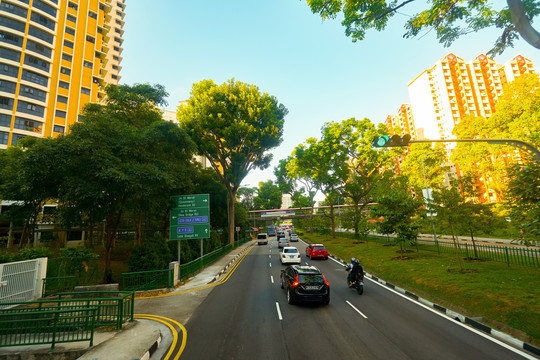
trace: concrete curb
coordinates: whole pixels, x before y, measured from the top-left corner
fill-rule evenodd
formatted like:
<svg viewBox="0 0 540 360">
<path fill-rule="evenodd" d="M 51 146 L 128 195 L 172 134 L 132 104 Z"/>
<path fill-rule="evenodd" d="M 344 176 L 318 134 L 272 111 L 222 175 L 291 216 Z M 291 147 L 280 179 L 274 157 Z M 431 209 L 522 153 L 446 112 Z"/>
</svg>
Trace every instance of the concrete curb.
<svg viewBox="0 0 540 360">
<path fill-rule="evenodd" d="M 402 294 L 416 301 L 434 309 L 444 314 L 450 318 L 473 327 L 474 328 L 490 335 L 504 342 L 516 347 L 530 352 L 536 355 L 540 356 L 540 348 L 531 345 L 502 332 L 492 328 L 474 319 L 461 314 L 434 303 L 427 300 L 411 292 L 370 274 L 365 272 L 365 276 L 376 282 L 377 282 Z M 349 264 L 341 259 L 330 254 L 329 256 L 343 265 L 345 266 Z"/>
<path fill-rule="evenodd" d="M 216 275 L 212 281 L 217 281 L 223 273 L 225 273 L 232 264 L 246 251 L 253 245 L 245 247 L 228 263 L 217 275 Z"/>
</svg>

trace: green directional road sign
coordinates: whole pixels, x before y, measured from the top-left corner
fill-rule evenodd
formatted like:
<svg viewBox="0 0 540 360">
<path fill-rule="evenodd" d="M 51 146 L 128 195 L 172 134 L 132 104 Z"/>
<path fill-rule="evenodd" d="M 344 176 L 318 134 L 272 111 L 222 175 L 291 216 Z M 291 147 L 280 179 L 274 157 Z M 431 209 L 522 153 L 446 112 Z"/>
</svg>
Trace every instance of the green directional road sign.
<svg viewBox="0 0 540 360">
<path fill-rule="evenodd" d="M 170 240 L 202 239 L 210 237 L 209 212 L 209 194 L 196 194 L 194 195 L 181 195 L 171 197 L 176 206 L 171 210 L 170 223 Z"/>
</svg>

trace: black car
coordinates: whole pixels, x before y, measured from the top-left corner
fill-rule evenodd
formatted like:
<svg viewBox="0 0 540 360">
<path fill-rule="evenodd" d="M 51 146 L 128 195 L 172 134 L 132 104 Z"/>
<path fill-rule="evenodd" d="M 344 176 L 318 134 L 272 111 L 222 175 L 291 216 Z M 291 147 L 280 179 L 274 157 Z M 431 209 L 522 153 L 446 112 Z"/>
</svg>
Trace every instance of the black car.
<svg viewBox="0 0 540 360">
<path fill-rule="evenodd" d="M 330 285 L 320 270 L 312 266 L 292 265 L 281 271 L 281 288 L 286 290 L 288 304 L 292 304 L 298 301 L 313 301 L 328 304 L 330 300 Z"/>
</svg>

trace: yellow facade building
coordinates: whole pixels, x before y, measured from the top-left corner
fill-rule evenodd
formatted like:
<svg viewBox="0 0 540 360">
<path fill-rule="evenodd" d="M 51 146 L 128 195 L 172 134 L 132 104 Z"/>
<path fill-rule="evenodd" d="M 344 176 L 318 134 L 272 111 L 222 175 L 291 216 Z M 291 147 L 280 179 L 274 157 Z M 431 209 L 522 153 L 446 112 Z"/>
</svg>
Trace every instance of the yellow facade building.
<svg viewBox="0 0 540 360">
<path fill-rule="evenodd" d="M 89 102 L 100 102 L 104 96 L 103 87 L 107 84 L 118 84 L 120 77 L 125 3 L 121 0 L 1 0 L 0 5 L 0 149 L 16 144 L 19 139 L 26 136 L 53 137 L 68 131 L 70 125 L 76 122 L 83 106 Z"/>
</svg>

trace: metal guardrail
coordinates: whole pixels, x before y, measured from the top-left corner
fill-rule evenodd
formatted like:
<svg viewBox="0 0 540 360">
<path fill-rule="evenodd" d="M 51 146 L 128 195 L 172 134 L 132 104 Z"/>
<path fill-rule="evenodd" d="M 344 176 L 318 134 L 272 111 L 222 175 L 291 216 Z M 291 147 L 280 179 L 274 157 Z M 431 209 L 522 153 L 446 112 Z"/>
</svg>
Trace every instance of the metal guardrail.
<svg viewBox="0 0 540 360">
<path fill-rule="evenodd" d="M 7 309 L 16 310 L 23 312 L 42 311 L 43 309 L 50 310 L 54 309 L 58 311 L 66 309 L 71 309 L 79 307 L 88 308 L 93 307 L 97 308 L 95 315 L 95 326 L 114 326 L 116 330 L 120 330 L 124 322 L 134 320 L 134 292 L 118 291 L 97 291 L 95 292 L 75 292 L 63 293 L 57 294 L 59 299 L 52 299 L 24 302 L 1 303 L 0 305 L 5 310 L 0 310 L 0 314 Z"/>
<path fill-rule="evenodd" d="M 135 272 L 122 273 L 122 290 L 149 290 L 161 288 L 170 288 L 174 287 L 174 269 L 165 269 L 161 270 L 158 270 Z"/>
<path fill-rule="evenodd" d="M 57 277 L 47 277 L 43 279 L 42 290 L 42 296 L 44 297 L 56 294 L 56 293 L 69 291 L 73 289 L 75 285 L 75 276 L 61 276 Z"/>
<path fill-rule="evenodd" d="M 477 242 L 473 245 L 470 240 L 461 240 L 457 242 L 459 251 L 462 257 L 467 258 L 476 258 L 484 260 L 506 263 L 508 266 L 514 265 L 540 268 L 540 249 L 536 248 L 516 246 L 507 246 L 503 244 L 493 245 L 489 245 Z M 419 250 L 435 251 L 454 254 L 455 250 L 453 241 L 441 240 L 436 241 L 428 239 L 418 239 L 417 241 Z M 396 238 L 381 236 L 369 235 L 367 240 L 382 243 L 395 242 Z M 354 238 L 354 234 L 340 232 L 339 236 L 350 238 Z M 364 240 L 364 237 L 360 237 L 359 240 Z"/>
<path fill-rule="evenodd" d="M 51 351 L 54 350 L 55 344 L 59 343 L 83 341 L 89 341 L 89 347 L 93 346 L 93 337 L 97 307 L 74 307 L 69 309 L 37 311 L 28 311 L 18 312 L 17 309 L 9 309 L 0 311 L 0 347 L 28 345 L 43 344 L 51 344 Z"/>
</svg>

